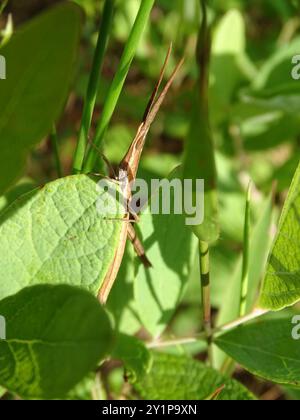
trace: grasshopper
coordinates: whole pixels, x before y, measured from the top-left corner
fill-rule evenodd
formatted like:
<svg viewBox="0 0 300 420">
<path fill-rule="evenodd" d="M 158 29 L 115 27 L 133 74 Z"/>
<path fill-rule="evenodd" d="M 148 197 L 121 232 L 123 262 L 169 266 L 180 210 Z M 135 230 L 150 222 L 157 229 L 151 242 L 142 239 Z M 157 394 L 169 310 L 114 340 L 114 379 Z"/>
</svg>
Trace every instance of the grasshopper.
<svg viewBox="0 0 300 420">
<path fill-rule="evenodd" d="M 99 291 L 98 298 L 103 306 L 107 301 L 108 297 L 113 286 L 120 268 L 124 255 L 127 239 L 132 242 L 136 252 L 147 269 L 152 265 L 147 258 L 142 244 L 137 235 L 134 228 L 134 222 L 137 221 L 137 216 L 130 211 L 129 204 L 132 197 L 131 184 L 135 181 L 137 174 L 141 156 L 149 130 L 162 104 L 167 93 L 184 61 L 183 58 L 179 63 L 174 70 L 170 78 L 158 96 L 158 93 L 164 77 L 166 68 L 172 51 L 172 46 L 170 46 L 157 83 L 152 94 L 146 109 L 143 119 L 131 144 L 127 152 L 119 165 L 113 180 L 118 182 L 122 182 L 124 198 L 127 203 L 127 212 L 124 217 L 120 235 L 120 239 L 118 247 L 115 253 L 113 261 L 107 273 L 103 283 Z"/>
</svg>

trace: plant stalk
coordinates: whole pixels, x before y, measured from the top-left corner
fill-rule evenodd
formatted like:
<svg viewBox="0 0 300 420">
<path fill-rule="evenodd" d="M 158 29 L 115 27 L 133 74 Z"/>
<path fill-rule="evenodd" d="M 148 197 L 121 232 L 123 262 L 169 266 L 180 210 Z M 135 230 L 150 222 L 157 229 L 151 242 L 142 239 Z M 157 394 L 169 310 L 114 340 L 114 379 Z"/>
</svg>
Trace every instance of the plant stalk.
<svg viewBox="0 0 300 420">
<path fill-rule="evenodd" d="M 84 105 L 78 141 L 73 163 L 73 173 L 81 173 L 84 160 L 88 144 L 89 134 L 98 91 L 99 89 L 100 78 L 102 67 L 111 29 L 114 7 L 114 0 L 106 0 L 104 5 L 103 14 L 100 25 L 97 43 L 96 47 L 86 95 Z"/>
<path fill-rule="evenodd" d="M 203 318 L 203 327 L 206 334 L 208 347 L 208 351 L 209 361 L 212 365 L 212 348 L 211 335 L 212 331 L 211 314 L 211 309 L 210 286 L 210 270 L 209 251 L 209 247 L 208 243 L 199 240 L 200 271 L 201 283 L 202 304 Z"/>
<path fill-rule="evenodd" d="M 99 148 L 101 147 L 104 137 L 120 96 L 132 62 L 137 50 L 138 45 L 147 23 L 155 0 L 142 0 L 137 16 L 127 42 L 116 73 L 111 85 L 105 101 L 101 117 L 95 133 L 94 144 Z M 82 170 L 86 173 L 93 171 L 98 155 L 93 147 L 90 147 Z"/>
<path fill-rule="evenodd" d="M 237 319 L 231 322 L 215 328 L 211 330 L 210 338 L 212 342 L 215 335 L 221 334 L 234 329 L 246 323 L 254 320 L 266 314 L 270 311 L 267 310 L 257 309 L 251 313 L 243 317 Z M 162 348 L 175 346 L 180 345 L 184 345 L 197 343 L 199 341 L 207 341 L 207 333 L 205 332 L 192 337 L 187 337 L 171 340 L 161 341 L 157 341 L 151 342 L 147 344 L 147 348 L 151 349 L 152 348 Z"/>
<path fill-rule="evenodd" d="M 250 242 L 250 212 L 251 190 L 251 183 L 249 183 L 247 194 L 245 212 L 244 236 L 243 264 L 242 269 L 241 289 L 240 300 L 240 310 L 239 314 L 242 318 L 247 312 L 247 300 L 249 284 L 249 264 Z"/>
</svg>

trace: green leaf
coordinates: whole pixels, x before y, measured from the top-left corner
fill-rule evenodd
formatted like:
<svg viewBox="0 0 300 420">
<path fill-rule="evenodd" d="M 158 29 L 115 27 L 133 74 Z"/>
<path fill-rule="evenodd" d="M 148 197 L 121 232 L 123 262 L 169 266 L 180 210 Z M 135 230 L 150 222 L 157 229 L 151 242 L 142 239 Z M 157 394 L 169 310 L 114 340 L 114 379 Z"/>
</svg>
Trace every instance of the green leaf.
<svg viewBox="0 0 300 420">
<path fill-rule="evenodd" d="M 216 171 L 212 133 L 209 123 L 208 116 L 204 111 L 197 92 L 194 104 L 194 109 L 192 117 L 190 130 L 186 144 L 186 151 L 183 168 L 183 179 L 193 179 L 193 202 L 200 202 L 203 194 L 196 191 L 195 185 L 196 179 L 204 179 L 204 220 L 202 224 L 192 227 L 193 231 L 200 240 L 210 243 L 216 242 L 219 237 L 220 232 L 218 208 L 218 204 L 216 180 Z"/>
<path fill-rule="evenodd" d="M 253 230 L 250 240 L 249 285 L 247 300 L 247 311 L 250 311 L 254 305 L 260 281 L 264 271 L 271 242 L 271 237 L 270 233 L 273 213 L 272 210 L 273 201 L 271 195 L 264 204 L 261 210 L 261 216 Z M 240 292 L 242 273 L 242 255 L 239 260 L 233 272 L 228 277 L 223 279 L 224 284 L 219 286 L 224 289 L 222 304 L 217 321 L 218 326 L 234 320 L 239 317 Z M 217 367 L 221 367 L 225 357 L 224 353 L 217 350 L 214 357 Z"/>
<path fill-rule="evenodd" d="M 212 85 L 210 90 L 212 105 L 212 116 L 214 120 L 223 120 L 226 118 L 228 109 L 233 98 L 234 91 L 240 82 L 242 77 L 239 65 L 239 59 L 245 54 L 246 38 L 246 30 L 243 16 L 239 10 L 230 9 L 220 21 L 215 31 L 212 47 L 211 74 Z"/>
<path fill-rule="evenodd" d="M 98 213 L 97 208 L 97 201 L 103 192 L 92 178 L 84 175 L 78 175 L 57 180 L 22 196 L 0 215 L 0 299 L 12 294 L 25 287 L 41 283 L 58 284 L 63 283 L 83 287 L 96 295 L 112 262 L 119 239 L 122 221 L 108 219 Z M 117 220 L 120 215 L 113 215 Z"/>
<path fill-rule="evenodd" d="M 132 383 L 143 376 L 148 374 L 151 366 L 152 358 L 150 353 L 145 346 L 143 342 L 138 339 L 134 337 L 123 334 L 118 334 L 115 346 L 112 353 L 111 358 L 123 361 L 125 368 L 129 375 L 130 380 Z"/>
<path fill-rule="evenodd" d="M 273 310 L 280 310 L 297 302 L 300 298 L 300 251 L 299 247 L 300 239 L 300 163 L 293 179 L 289 193 L 284 206 L 279 225 L 278 233 L 268 261 L 267 271 L 262 288 L 259 304 L 262 308 Z"/>
<path fill-rule="evenodd" d="M 300 42 L 300 37 L 297 37 L 288 44 L 276 50 L 276 52 L 267 60 L 254 81 L 253 86 L 254 91 L 260 92 L 264 91 L 266 93 L 274 93 L 274 91 L 285 89 L 290 89 L 291 93 L 299 93 L 300 85 L 297 80 L 294 80 L 291 73 L 293 68 L 292 61 L 292 57 L 299 54 Z"/>
<path fill-rule="evenodd" d="M 193 184 L 192 193 L 193 203 L 197 203 L 197 209 L 203 198 L 203 192 L 198 190 L 196 186 L 196 180 L 203 179 L 205 183 L 204 190 L 204 208 L 203 221 L 192 227 L 193 231 L 200 241 L 210 244 L 217 241 L 219 238 L 220 230 L 218 212 L 217 181 L 215 156 L 214 141 L 210 122 L 209 103 L 208 99 L 209 95 L 209 73 L 210 51 L 210 30 L 207 23 L 206 2 L 201 2 L 203 15 L 202 22 L 199 33 L 196 57 L 199 75 L 198 80 L 194 88 L 193 101 L 193 110 L 191 114 L 191 121 L 190 130 L 187 138 L 183 163 L 183 180 L 193 180 Z"/>
<path fill-rule="evenodd" d="M 291 317 L 283 319 L 265 320 L 246 325 L 224 334 L 216 339 L 215 343 L 232 358 L 252 373 L 277 383 L 288 384 L 300 386 L 300 362 L 299 341 L 292 339 L 292 332 L 293 326 Z"/>
<path fill-rule="evenodd" d="M 81 23 L 81 12 L 79 7 L 70 2 L 62 4 L 39 16 L 18 30 L 0 52 L 6 59 L 7 65 L 7 79 L 1 82 L 0 99 L 0 146 L 1 150 L 0 163 L 1 170 L 0 183 L 0 194 L 22 173 L 27 154 L 31 148 L 50 132 L 53 122 L 59 117 L 67 96 L 74 67 L 74 61 L 79 39 L 79 35 Z"/>
<path fill-rule="evenodd" d="M 0 384 L 10 390 L 25 398 L 45 398 L 50 399 L 62 397 L 90 372 L 107 354 L 111 347 L 113 335 L 108 317 L 96 298 L 81 289 L 63 285 L 55 286 L 43 285 L 24 289 L 19 293 L 0 302 L 0 313 L 5 317 L 7 326 L 7 339 L 0 342 Z"/>
<path fill-rule="evenodd" d="M 133 385 L 135 389 L 143 399 L 152 400 L 204 400 L 208 398 L 220 387 L 226 385 L 219 397 L 220 400 L 252 400 L 255 398 L 243 386 L 234 380 L 227 378 L 216 371 L 195 360 L 185 356 L 178 356 L 161 353 L 153 353 L 153 364 L 150 372 L 140 381 Z"/>
<path fill-rule="evenodd" d="M 143 265 L 138 262 L 137 272 L 134 284 L 135 303 L 140 319 L 147 330 L 155 337 L 161 334 L 168 324 L 176 309 L 184 293 L 194 261 L 196 249 L 196 239 L 192 233 L 192 231 L 185 226 L 185 216 L 173 214 L 167 215 L 161 214 L 157 215 L 148 213 L 142 215 L 139 227 L 143 241 L 147 256 L 152 263 L 153 267 L 146 270 Z M 152 201 L 158 195 L 163 192 L 158 191 L 152 197 Z M 172 203 L 173 192 L 171 192 L 171 201 Z"/>
</svg>

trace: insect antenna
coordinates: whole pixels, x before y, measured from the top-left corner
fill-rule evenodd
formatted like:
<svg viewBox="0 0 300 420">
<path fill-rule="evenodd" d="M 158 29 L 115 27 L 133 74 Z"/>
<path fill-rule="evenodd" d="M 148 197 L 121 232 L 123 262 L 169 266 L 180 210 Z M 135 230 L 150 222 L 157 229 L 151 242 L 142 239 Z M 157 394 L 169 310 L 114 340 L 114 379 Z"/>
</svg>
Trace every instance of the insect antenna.
<svg viewBox="0 0 300 420">
<path fill-rule="evenodd" d="M 168 91 L 173 83 L 178 72 L 184 63 L 184 59 L 181 60 L 175 68 L 170 78 L 157 98 L 159 88 L 162 82 L 171 52 L 171 46 L 170 46 L 157 84 L 156 85 L 145 112 L 143 122 L 139 127 L 136 135 L 129 149 L 120 164 L 119 168 L 126 171 L 129 181 L 135 180 L 138 169 L 140 159 L 143 149 L 146 137 L 153 122 L 165 98 Z"/>
</svg>

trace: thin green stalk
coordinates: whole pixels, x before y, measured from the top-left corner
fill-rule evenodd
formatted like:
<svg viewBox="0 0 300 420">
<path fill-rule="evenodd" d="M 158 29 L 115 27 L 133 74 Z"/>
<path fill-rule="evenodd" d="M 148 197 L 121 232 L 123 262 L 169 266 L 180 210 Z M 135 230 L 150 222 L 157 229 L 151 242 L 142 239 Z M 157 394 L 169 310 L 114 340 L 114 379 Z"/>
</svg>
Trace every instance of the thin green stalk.
<svg viewBox="0 0 300 420">
<path fill-rule="evenodd" d="M 248 188 L 246 202 L 245 213 L 244 236 L 243 264 L 242 269 L 241 289 L 240 300 L 240 311 L 239 313 L 241 317 L 245 315 L 247 311 L 247 299 L 249 283 L 249 264 L 250 242 L 250 222 L 251 224 L 250 216 L 251 186 L 251 182 Z"/>
<path fill-rule="evenodd" d="M 149 18 L 155 0 L 142 0 L 136 19 L 130 34 L 123 53 L 115 76 L 113 80 L 106 98 L 100 121 L 97 127 L 94 142 L 97 147 L 100 147 L 103 141 L 107 129 L 118 101 L 133 59 L 135 55 L 140 40 Z M 84 166 L 84 172 L 87 173 L 92 171 L 97 160 L 98 156 L 94 148 L 90 147 Z"/>
<path fill-rule="evenodd" d="M 202 304 L 203 318 L 203 324 L 204 330 L 207 336 L 209 360 L 212 365 L 212 349 L 211 334 L 212 330 L 211 317 L 211 309 L 210 286 L 210 268 L 209 251 L 209 247 L 208 243 L 199 240 L 200 271 L 201 281 Z"/>
<path fill-rule="evenodd" d="M 212 342 L 216 335 L 218 335 L 232 330 L 251 321 L 255 320 L 270 312 L 269 311 L 260 309 L 255 309 L 254 311 L 247 315 L 230 322 L 219 327 L 217 327 L 211 330 L 211 334 Z M 154 348 L 162 348 L 183 345 L 193 344 L 199 341 L 207 341 L 207 333 L 200 333 L 195 336 L 191 337 L 187 337 L 176 339 L 164 341 L 154 341 L 147 344 L 147 348 L 151 349 Z"/>
<path fill-rule="evenodd" d="M 247 312 L 247 300 L 249 284 L 249 264 L 250 242 L 250 212 L 251 190 L 251 183 L 249 183 L 246 200 L 245 212 L 244 235 L 243 261 L 242 268 L 241 286 L 240 297 L 240 304 L 239 313 L 240 317 L 244 317 Z M 221 368 L 221 372 L 227 376 L 231 376 L 234 372 L 236 364 L 232 358 L 226 358 Z"/>
<path fill-rule="evenodd" d="M 58 139 L 55 125 L 54 125 L 51 132 L 50 137 L 52 148 L 57 174 L 57 175 L 60 179 L 63 175 L 62 167 L 60 159 L 58 141 Z"/>
<path fill-rule="evenodd" d="M 106 0 L 100 25 L 97 43 L 94 55 L 93 63 L 88 85 L 83 111 L 77 146 L 74 157 L 73 168 L 73 173 L 80 173 L 82 169 L 83 164 L 88 143 L 89 133 L 90 129 L 100 81 L 100 77 L 111 28 L 114 6 L 114 0 Z"/>
</svg>

